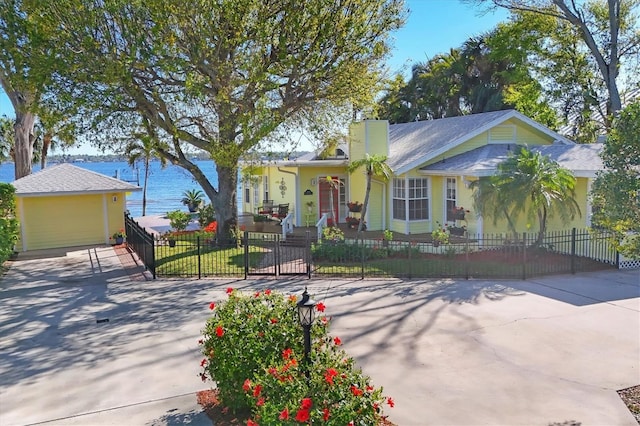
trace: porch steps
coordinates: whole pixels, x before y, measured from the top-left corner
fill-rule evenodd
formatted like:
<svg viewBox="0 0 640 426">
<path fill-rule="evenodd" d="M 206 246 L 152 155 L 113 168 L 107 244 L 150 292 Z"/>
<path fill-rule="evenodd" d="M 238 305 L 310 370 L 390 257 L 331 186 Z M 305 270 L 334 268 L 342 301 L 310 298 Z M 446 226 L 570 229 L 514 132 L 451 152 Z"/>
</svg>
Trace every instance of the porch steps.
<svg viewBox="0 0 640 426">
<path fill-rule="evenodd" d="M 281 241 L 280 244 L 284 246 L 301 247 L 305 247 L 307 243 L 307 238 L 306 234 L 292 233 L 288 234 L 285 241 Z M 317 236 L 315 233 L 311 233 L 309 238 L 311 243 L 317 242 Z"/>
</svg>

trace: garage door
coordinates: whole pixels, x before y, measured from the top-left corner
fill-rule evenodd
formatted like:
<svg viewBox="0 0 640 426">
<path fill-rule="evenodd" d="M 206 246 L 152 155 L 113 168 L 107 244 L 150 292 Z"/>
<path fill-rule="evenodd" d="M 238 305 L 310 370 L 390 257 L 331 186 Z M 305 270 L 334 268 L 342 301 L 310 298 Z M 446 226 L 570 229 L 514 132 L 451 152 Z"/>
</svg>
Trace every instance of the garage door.
<svg viewBox="0 0 640 426">
<path fill-rule="evenodd" d="M 105 236 L 103 194 L 37 197 L 26 197 L 22 199 L 22 226 L 24 230 L 25 240 L 23 249 L 28 250 L 96 244 L 104 244 Z"/>
</svg>

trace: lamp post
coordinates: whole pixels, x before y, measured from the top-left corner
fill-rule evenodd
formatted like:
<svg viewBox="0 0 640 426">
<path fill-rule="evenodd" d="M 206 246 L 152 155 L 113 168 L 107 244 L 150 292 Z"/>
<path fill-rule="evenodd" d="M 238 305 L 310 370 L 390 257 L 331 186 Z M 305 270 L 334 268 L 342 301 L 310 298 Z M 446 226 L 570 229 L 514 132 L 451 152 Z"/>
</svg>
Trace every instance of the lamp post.
<svg viewBox="0 0 640 426">
<path fill-rule="evenodd" d="M 311 327 L 315 319 L 315 310 L 316 302 L 310 298 L 306 286 L 301 299 L 297 304 L 299 321 L 303 329 L 304 335 L 304 359 L 307 366 L 309 362 L 309 355 L 311 351 Z M 309 374 L 308 367 L 307 367 L 306 374 L 308 378 Z"/>
</svg>

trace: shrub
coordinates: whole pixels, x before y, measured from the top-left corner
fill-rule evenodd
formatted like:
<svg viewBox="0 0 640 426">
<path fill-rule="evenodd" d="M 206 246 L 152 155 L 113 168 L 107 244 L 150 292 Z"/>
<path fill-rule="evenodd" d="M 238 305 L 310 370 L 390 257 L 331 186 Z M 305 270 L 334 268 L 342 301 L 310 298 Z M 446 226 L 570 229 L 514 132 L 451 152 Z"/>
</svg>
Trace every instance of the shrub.
<svg viewBox="0 0 640 426">
<path fill-rule="evenodd" d="M 345 237 L 343 231 L 337 227 L 333 226 L 329 227 L 325 227 L 322 232 L 322 238 L 327 241 L 332 242 L 344 241 Z"/>
<path fill-rule="evenodd" d="M 166 213 L 167 218 L 169 219 L 171 228 L 177 231 L 184 231 L 187 227 L 192 217 L 188 213 L 178 210 L 174 210 Z"/>
<path fill-rule="evenodd" d="M 12 184 L 4 183 L 0 183 L 0 265 L 12 255 L 14 250 L 14 245 L 17 240 L 19 231 L 19 223 L 15 216 L 15 189 Z"/>
<path fill-rule="evenodd" d="M 201 205 L 198 209 L 198 221 L 201 228 L 212 222 L 216 220 L 215 216 L 215 212 L 212 204 L 210 203 Z"/>
<path fill-rule="evenodd" d="M 322 315 L 312 328 L 312 350 L 309 364 L 304 362 L 302 332 L 297 319 L 295 295 L 287 297 L 268 291 L 245 295 L 228 288 L 229 299 L 225 302 L 209 305 L 213 312 L 203 331 L 202 352 L 205 356 L 201 363 L 204 370 L 201 376 L 204 381 L 208 378 L 216 381 L 222 403 L 233 409 L 251 408 L 254 422 L 261 424 L 292 424 L 324 421 L 329 424 L 360 424 L 375 425 L 379 423 L 383 402 L 393 405 L 392 399 L 382 397 L 382 389 L 374 388 L 348 355 L 340 348 L 341 340 L 328 334 L 329 319 Z M 320 302 L 315 309 L 322 313 L 326 307 Z"/>
</svg>

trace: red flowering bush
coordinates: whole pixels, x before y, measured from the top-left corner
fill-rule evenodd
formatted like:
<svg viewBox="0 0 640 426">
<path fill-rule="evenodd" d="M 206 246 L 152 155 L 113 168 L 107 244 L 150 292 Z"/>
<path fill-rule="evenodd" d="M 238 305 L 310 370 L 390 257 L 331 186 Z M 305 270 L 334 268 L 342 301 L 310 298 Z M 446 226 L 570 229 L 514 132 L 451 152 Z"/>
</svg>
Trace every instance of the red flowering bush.
<svg viewBox="0 0 640 426">
<path fill-rule="evenodd" d="M 214 221 L 210 223 L 203 229 L 204 232 L 215 233 L 217 232 L 217 221 Z"/>
<path fill-rule="evenodd" d="M 200 362 L 203 369 L 202 378 L 215 380 L 223 403 L 232 408 L 250 408 L 252 412 L 251 424 L 258 425 L 313 423 L 377 425 L 381 419 L 383 404 L 393 406 L 392 399 L 383 397 L 381 388 L 375 388 L 342 348 L 340 338 L 328 335 L 329 319 L 321 313 L 327 308 L 320 302 L 316 307 L 319 317 L 312 328 L 312 348 L 309 364 L 304 361 L 302 332 L 296 316 L 295 296 L 286 297 L 267 291 L 245 296 L 230 288 L 228 301 L 210 305 L 214 315 L 207 321 L 202 342 L 205 358 Z"/>
</svg>

